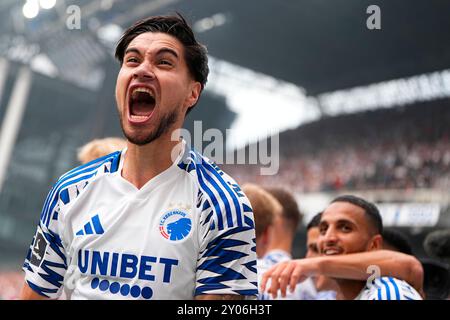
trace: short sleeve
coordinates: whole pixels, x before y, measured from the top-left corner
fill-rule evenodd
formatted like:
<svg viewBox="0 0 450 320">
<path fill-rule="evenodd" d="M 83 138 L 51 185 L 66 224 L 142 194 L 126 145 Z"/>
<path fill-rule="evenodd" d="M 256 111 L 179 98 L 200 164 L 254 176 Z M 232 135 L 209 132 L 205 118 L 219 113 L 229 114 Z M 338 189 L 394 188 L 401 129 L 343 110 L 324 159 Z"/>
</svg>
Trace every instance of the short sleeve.
<svg viewBox="0 0 450 320">
<path fill-rule="evenodd" d="M 60 226 L 59 212 L 60 208 L 60 202 L 64 196 L 58 190 L 58 182 L 51 190 L 46 199 L 39 223 L 38 222 L 37 230 L 29 249 L 23 265 L 23 269 L 25 273 L 25 280 L 32 290 L 41 295 L 50 298 L 56 298 L 61 294 L 61 290 L 67 268 L 67 260 L 65 250 L 59 234 Z"/>
<path fill-rule="evenodd" d="M 199 244 L 200 248 L 197 265 L 195 295 L 210 294 L 234 294 L 250 296 L 256 296 L 258 292 L 257 281 L 256 256 L 256 243 L 253 213 L 249 201 L 236 183 L 221 171 L 209 172 L 205 168 L 199 178 L 201 187 L 198 196 L 197 205 L 200 217 L 199 222 Z"/>
<path fill-rule="evenodd" d="M 411 286 L 405 281 L 390 277 L 382 277 L 375 279 L 374 284 L 371 288 L 371 296 L 373 300 L 422 300 L 422 298 L 418 292 Z"/>
</svg>

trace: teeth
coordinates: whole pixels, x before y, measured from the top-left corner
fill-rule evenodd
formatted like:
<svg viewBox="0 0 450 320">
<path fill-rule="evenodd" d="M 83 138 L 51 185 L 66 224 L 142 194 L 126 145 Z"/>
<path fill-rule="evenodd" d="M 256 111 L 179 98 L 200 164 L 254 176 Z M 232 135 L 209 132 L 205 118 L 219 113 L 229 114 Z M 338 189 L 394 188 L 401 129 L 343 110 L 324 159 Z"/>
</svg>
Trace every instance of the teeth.
<svg viewBox="0 0 450 320">
<path fill-rule="evenodd" d="M 135 115 L 131 115 L 131 117 L 135 120 L 144 120 L 148 118 L 150 116 L 143 116 Z"/>
<path fill-rule="evenodd" d="M 338 250 L 332 249 L 327 249 L 326 251 L 325 249 L 325 254 L 328 255 L 338 254 L 339 252 Z"/>
<path fill-rule="evenodd" d="M 152 97 L 154 97 L 154 96 L 151 90 L 147 88 L 143 87 L 138 87 L 133 89 L 132 94 L 134 94 L 138 92 L 142 92 L 147 93 Z"/>
</svg>

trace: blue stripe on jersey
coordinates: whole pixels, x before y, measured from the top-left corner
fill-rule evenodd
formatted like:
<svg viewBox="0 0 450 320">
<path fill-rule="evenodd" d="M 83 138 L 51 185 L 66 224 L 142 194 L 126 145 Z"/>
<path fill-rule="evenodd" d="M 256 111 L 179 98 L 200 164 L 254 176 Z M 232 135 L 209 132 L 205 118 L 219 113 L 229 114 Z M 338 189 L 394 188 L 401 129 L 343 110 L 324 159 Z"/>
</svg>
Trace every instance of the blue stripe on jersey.
<svg viewBox="0 0 450 320">
<path fill-rule="evenodd" d="M 242 295 L 247 295 L 251 296 L 252 295 L 256 295 L 258 294 L 258 290 L 256 289 L 249 289 L 247 290 L 232 290 L 236 293 Z"/>
<path fill-rule="evenodd" d="M 215 190 L 216 190 L 225 206 L 225 210 L 226 214 L 227 222 L 228 227 L 233 227 L 232 215 L 231 210 L 230 204 L 225 194 L 218 184 L 214 181 L 214 180 L 206 171 L 203 167 L 203 164 L 201 164 L 197 166 L 197 171 L 200 175 L 201 173 L 206 180 L 206 181 L 210 183 Z"/>
<path fill-rule="evenodd" d="M 396 300 L 401 300 L 400 297 L 399 289 L 397 285 L 392 277 L 389 277 L 388 279 L 392 284 L 394 288 L 396 297 Z"/>
<path fill-rule="evenodd" d="M 249 227 L 254 227 L 254 221 L 250 218 L 246 216 L 244 216 L 244 218 L 246 225 L 251 226 Z"/>
<path fill-rule="evenodd" d="M 34 291 L 45 297 L 50 298 L 47 294 L 48 293 L 55 293 L 59 290 L 57 289 L 48 289 L 41 287 L 37 285 L 36 285 L 28 280 L 27 281 L 27 282 L 30 288 Z"/>
<path fill-rule="evenodd" d="M 203 204 L 203 206 L 201 210 L 202 211 L 207 211 L 205 210 L 211 207 L 209 201 L 207 200 L 205 200 Z"/>
<path fill-rule="evenodd" d="M 212 202 L 214 209 L 215 207 L 215 212 L 217 217 L 217 221 L 219 230 L 223 230 L 223 223 L 222 212 L 217 199 L 213 193 L 210 189 L 205 183 L 200 173 L 196 170 L 198 173 L 197 175 L 198 181 L 202 190 L 208 195 Z"/>
<path fill-rule="evenodd" d="M 207 162 L 203 160 L 202 162 L 207 170 L 211 172 L 217 179 L 220 183 L 223 186 L 230 196 L 234 204 L 236 213 L 236 221 L 237 219 L 238 226 L 242 226 L 242 216 L 240 204 L 239 202 L 236 194 L 229 186 L 225 181 L 222 176 L 218 173 L 216 169 L 212 167 L 212 165 Z M 230 228 L 234 225 L 229 225 Z"/>
<path fill-rule="evenodd" d="M 214 283 L 216 284 L 210 284 L 199 286 L 195 289 L 195 296 L 199 295 L 204 294 L 205 291 L 214 290 L 224 289 L 229 287 L 223 284 L 219 283 Z"/>
<path fill-rule="evenodd" d="M 56 183 L 52 189 L 44 204 L 44 206 L 41 217 L 41 221 L 45 224 L 48 225 L 44 222 L 48 220 L 47 217 L 50 213 L 51 211 L 48 207 L 50 203 L 54 202 L 55 198 L 57 199 L 59 195 L 61 189 L 61 185 L 66 181 L 79 175 L 80 174 L 93 171 L 95 170 L 103 164 L 99 164 L 98 166 L 92 167 L 71 175 L 67 176 L 67 174 L 64 178 L 60 178 Z"/>
<path fill-rule="evenodd" d="M 390 290 L 388 284 L 382 279 L 384 278 L 380 278 L 381 283 L 385 286 L 386 293 L 387 297 L 386 298 L 387 300 L 391 300 L 390 295 Z"/>
<path fill-rule="evenodd" d="M 211 175 L 210 176 L 204 168 L 207 163 L 205 161 L 201 155 L 191 150 L 190 154 L 194 157 L 196 165 L 196 170 L 199 176 L 201 173 L 206 180 L 206 181 L 210 183 L 215 190 L 216 190 L 223 202 L 225 206 L 228 227 L 233 227 L 232 218 L 232 216 L 230 204 L 224 192 L 220 187 L 214 180 Z"/>
<path fill-rule="evenodd" d="M 60 196 L 60 197 L 64 204 L 66 204 L 70 201 L 69 196 L 68 190 L 66 189 L 65 189 L 61 191 Z"/>
<path fill-rule="evenodd" d="M 210 198 L 214 208 L 215 208 L 215 212 L 217 217 L 217 221 L 219 230 L 221 230 L 224 228 L 223 225 L 222 211 L 220 207 L 219 203 L 216 197 L 209 187 L 206 184 L 203 180 L 201 174 L 197 175 L 200 186 L 202 189 L 209 197 Z"/>
<path fill-rule="evenodd" d="M 202 224 L 203 225 L 204 225 L 209 222 L 213 214 L 213 210 L 211 210 L 211 211 L 207 216 Z"/>
<path fill-rule="evenodd" d="M 45 214 L 45 220 L 42 222 L 48 227 L 50 220 L 50 214 L 53 210 L 57 203 L 58 203 L 60 190 L 66 187 L 68 187 L 81 181 L 86 180 L 96 175 L 97 172 L 95 171 L 96 172 L 81 177 L 79 178 L 66 183 L 60 186 L 57 191 L 54 198 L 49 207 L 47 212 Z"/>
<path fill-rule="evenodd" d="M 381 289 L 382 288 L 378 288 L 377 293 L 378 291 L 378 296 L 377 294 L 378 300 L 382 300 Z"/>
<path fill-rule="evenodd" d="M 110 154 L 93 160 L 85 164 L 79 166 L 69 171 L 63 175 L 62 175 L 60 179 L 64 179 L 65 177 L 78 171 L 82 170 L 99 163 L 104 163 L 112 160 L 113 161 L 116 159 L 117 162 L 120 158 L 120 155 L 121 151 L 117 151 Z M 116 167 L 114 171 L 112 167 L 111 168 L 111 172 L 113 172 L 118 171 Z"/>
<path fill-rule="evenodd" d="M 52 285 L 58 288 L 59 288 L 63 285 L 64 277 L 54 270 L 51 268 L 54 268 L 67 269 L 67 268 L 66 264 L 62 264 L 49 261 L 45 260 L 43 260 L 41 267 L 42 272 L 38 273 L 41 278 Z"/>
<path fill-rule="evenodd" d="M 65 254 L 62 251 L 63 247 L 61 239 L 58 234 L 55 233 L 50 230 L 47 231 L 49 232 L 42 231 L 43 234 L 50 246 L 57 255 L 62 259 L 65 266 L 66 269 L 67 267 L 67 262 Z"/>
<path fill-rule="evenodd" d="M 116 151 L 118 152 L 111 154 L 115 157 L 112 158 L 111 168 L 110 169 L 110 173 L 113 173 L 117 171 L 119 166 L 121 154 L 121 151 Z"/>
<path fill-rule="evenodd" d="M 257 261 L 255 260 L 253 260 L 248 262 L 244 264 L 243 264 L 246 268 L 252 272 L 257 273 Z"/>
<path fill-rule="evenodd" d="M 62 184 L 66 181 L 79 175 L 97 170 L 101 166 L 108 162 L 118 162 L 120 158 L 120 151 L 111 154 L 92 161 L 86 164 L 73 169 L 67 173 L 62 176 L 53 187 L 50 193 L 45 202 L 42 212 L 41 216 L 41 220 L 47 227 L 50 221 L 49 216 L 52 211 L 53 207 L 49 209 L 49 204 L 54 203 L 56 198 L 56 203 L 61 191 L 63 188 Z M 112 167 L 110 173 L 117 171 L 119 165 L 114 165 L 114 171 Z M 76 183 L 72 181 L 64 186 L 68 186 L 74 183 Z M 80 179 L 75 182 L 81 181 Z M 64 200 L 62 201 L 66 204 Z M 66 196 L 64 193 L 64 197 Z"/>
<path fill-rule="evenodd" d="M 54 188 L 56 188 L 61 182 L 78 175 L 84 173 L 89 172 L 98 168 L 102 165 L 108 162 L 113 162 L 115 159 L 116 163 L 120 158 L 120 151 L 118 151 L 113 153 L 94 160 L 83 165 L 77 167 L 73 169 L 62 175 L 55 185 Z M 114 171 L 112 167 L 111 169 L 111 173 L 118 171 L 116 167 Z"/>
<path fill-rule="evenodd" d="M 220 254 L 219 250 L 220 251 L 226 248 L 236 247 L 239 246 L 243 245 L 247 245 L 248 243 L 244 241 L 235 239 L 222 239 L 219 241 L 214 241 L 214 246 L 209 245 L 208 243 L 208 247 L 204 252 L 204 256 L 219 256 Z M 239 256 L 233 256 L 235 257 L 230 256 L 229 258 L 233 259 L 237 259 L 247 255 L 244 253 L 239 253 Z"/>
<path fill-rule="evenodd" d="M 206 270 L 211 272 L 211 276 L 198 280 L 199 283 L 207 285 L 196 288 L 196 293 L 211 289 L 211 285 L 222 282 L 239 279 L 246 279 L 241 273 L 225 266 L 230 262 L 239 259 L 248 255 L 240 250 L 241 245 L 245 245 L 246 243 L 240 240 L 230 239 L 225 239 L 230 235 L 250 230 L 252 228 L 244 227 L 235 227 L 237 228 L 230 229 L 209 242 L 205 250 L 200 253 L 202 262 L 197 266 L 197 270 Z"/>
</svg>

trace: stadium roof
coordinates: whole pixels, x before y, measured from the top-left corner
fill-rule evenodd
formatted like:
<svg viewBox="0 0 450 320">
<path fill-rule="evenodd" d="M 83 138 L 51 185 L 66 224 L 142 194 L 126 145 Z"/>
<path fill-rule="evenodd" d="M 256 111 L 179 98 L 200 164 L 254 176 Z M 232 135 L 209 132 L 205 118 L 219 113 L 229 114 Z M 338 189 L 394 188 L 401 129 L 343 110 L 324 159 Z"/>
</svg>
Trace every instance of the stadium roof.
<svg viewBox="0 0 450 320">
<path fill-rule="evenodd" d="M 23 18 L 22 7 L 26 1 L 2 0 L 0 4 L 0 54 L 24 62 L 36 56 L 54 66 L 55 73 L 75 82 L 89 83 L 102 77 L 102 64 L 111 53 L 114 43 L 111 39 L 135 20 L 149 15 L 180 11 L 193 23 L 201 41 L 207 45 L 212 56 L 303 87 L 311 95 L 445 69 L 450 66 L 450 43 L 447 38 L 450 28 L 450 2 L 438 0 L 410 0 L 406 1 L 380 0 L 375 2 L 364 0 L 245 0 L 154 0 L 57 0 L 55 8 L 41 11 L 34 19 Z M 377 4 L 381 10 L 381 30 L 367 30 L 366 23 L 368 16 L 366 9 L 370 4 Z M 74 4 L 81 8 L 81 30 L 68 30 L 65 23 L 68 18 L 67 7 Z"/>
</svg>

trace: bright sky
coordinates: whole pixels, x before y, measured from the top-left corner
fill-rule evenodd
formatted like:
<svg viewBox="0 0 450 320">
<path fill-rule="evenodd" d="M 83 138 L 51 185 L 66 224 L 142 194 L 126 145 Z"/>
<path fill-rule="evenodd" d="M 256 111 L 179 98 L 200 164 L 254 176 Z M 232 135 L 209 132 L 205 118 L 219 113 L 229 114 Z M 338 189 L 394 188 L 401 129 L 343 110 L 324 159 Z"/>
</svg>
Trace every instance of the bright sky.
<svg viewBox="0 0 450 320">
<path fill-rule="evenodd" d="M 304 89 L 290 83 L 279 80 L 267 75 L 263 74 L 210 57 L 210 66 L 211 72 L 206 89 L 216 94 L 224 96 L 230 109 L 237 114 L 237 119 L 232 123 L 231 133 L 228 137 L 228 148 L 234 149 L 244 146 L 249 142 L 253 142 L 272 134 L 296 127 L 300 124 L 318 118 L 319 114 L 313 100 L 307 98 Z"/>
</svg>

